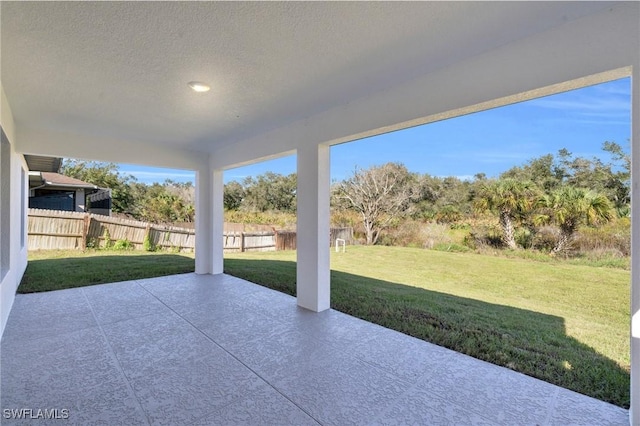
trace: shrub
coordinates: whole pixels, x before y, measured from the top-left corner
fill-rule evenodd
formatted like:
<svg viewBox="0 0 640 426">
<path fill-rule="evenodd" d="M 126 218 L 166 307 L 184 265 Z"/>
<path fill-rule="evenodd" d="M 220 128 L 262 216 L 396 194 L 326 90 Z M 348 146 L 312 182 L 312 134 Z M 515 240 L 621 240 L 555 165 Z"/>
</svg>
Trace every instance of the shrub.
<svg viewBox="0 0 640 426">
<path fill-rule="evenodd" d="M 461 253 L 468 252 L 471 250 L 470 248 L 461 244 L 453 243 L 439 243 L 439 244 L 434 245 L 433 250 L 439 251 L 452 252 L 457 252 Z"/>
<path fill-rule="evenodd" d="M 406 220 L 406 221 L 399 223 L 383 232 L 379 240 L 379 245 L 394 246 L 419 247 L 422 245 L 419 235 L 420 231 L 420 223 L 412 220 Z"/>
<path fill-rule="evenodd" d="M 502 233 L 497 225 L 477 225 L 472 227 L 468 234 L 463 238 L 463 245 L 464 245 L 472 249 L 479 249 L 488 247 L 495 248 L 502 248 L 504 244 L 502 240 Z"/>
<path fill-rule="evenodd" d="M 104 243 L 104 248 L 107 249 L 111 248 L 113 242 L 111 239 L 109 230 L 105 226 L 103 235 Z"/>
<path fill-rule="evenodd" d="M 461 220 L 463 216 L 461 212 L 455 206 L 448 205 L 441 208 L 435 215 L 435 219 L 437 223 L 453 223 Z"/>
<path fill-rule="evenodd" d="M 151 240 L 149 235 L 147 234 L 144 239 L 143 244 L 143 250 L 150 252 L 156 251 L 156 248 Z"/>
<path fill-rule="evenodd" d="M 525 249 L 531 248 L 533 244 L 534 233 L 530 229 L 524 228 L 517 228 L 514 235 L 515 239 L 517 245 Z"/>
<path fill-rule="evenodd" d="M 467 230 L 471 229 L 471 225 L 469 223 L 465 222 L 455 222 L 450 224 L 450 229 L 455 230 Z"/>
<path fill-rule="evenodd" d="M 98 249 L 99 247 L 99 241 L 97 238 L 93 237 L 88 237 L 86 243 L 86 248 L 89 249 Z"/>
<path fill-rule="evenodd" d="M 583 253 L 594 252 L 598 254 L 619 257 L 630 256 L 631 248 L 631 235 L 630 222 L 628 218 L 624 218 L 612 223 L 607 224 L 598 228 L 593 228 L 583 227 L 577 233 L 573 243 L 576 250 Z"/>
<path fill-rule="evenodd" d="M 449 234 L 449 226 L 444 224 L 432 223 L 423 224 L 421 231 L 421 235 L 422 246 L 429 249 L 437 249 L 436 246 L 449 245 L 453 242 L 451 237 Z"/>
<path fill-rule="evenodd" d="M 558 240 L 559 236 L 559 231 L 556 227 L 548 226 L 544 226 L 536 230 L 535 234 L 532 239 L 532 248 L 546 252 L 550 252 L 555 246 Z"/>
<path fill-rule="evenodd" d="M 388 229 L 382 234 L 378 242 L 379 245 L 413 247 L 417 247 L 430 249 L 439 244 L 449 244 L 453 242 L 449 225 L 432 222 L 426 223 L 409 219 L 398 223 L 395 226 Z"/>
<path fill-rule="evenodd" d="M 332 209 L 331 214 L 331 226 L 338 227 L 350 227 L 354 228 L 358 227 L 362 227 L 362 219 L 358 213 L 352 210 L 340 209 Z"/>
<path fill-rule="evenodd" d="M 135 247 L 133 243 L 127 239 L 121 239 L 116 241 L 112 248 L 113 248 L 113 250 L 123 251 L 128 250 L 134 250 Z"/>
<path fill-rule="evenodd" d="M 295 214 L 282 212 L 259 212 L 247 211 L 229 210 L 224 213 L 225 218 L 225 222 L 275 226 L 287 229 L 295 229 L 297 218 Z"/>
</svg>

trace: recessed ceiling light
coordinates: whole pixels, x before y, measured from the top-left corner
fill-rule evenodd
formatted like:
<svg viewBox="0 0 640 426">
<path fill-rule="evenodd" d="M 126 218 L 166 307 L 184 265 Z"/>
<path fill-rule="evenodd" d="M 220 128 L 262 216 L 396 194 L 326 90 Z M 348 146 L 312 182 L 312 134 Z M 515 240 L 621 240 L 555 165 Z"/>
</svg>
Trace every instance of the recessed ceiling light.
<svg viewBox="0 0 640 426">
<path fill-rule="evenodd" d="M 210 86 L 205 83 L 196 81 L 192 81 L 188 83 L 188 85 L 193 91 L 198 92 L 206 92 L 210 90 Z"/>
</svg>

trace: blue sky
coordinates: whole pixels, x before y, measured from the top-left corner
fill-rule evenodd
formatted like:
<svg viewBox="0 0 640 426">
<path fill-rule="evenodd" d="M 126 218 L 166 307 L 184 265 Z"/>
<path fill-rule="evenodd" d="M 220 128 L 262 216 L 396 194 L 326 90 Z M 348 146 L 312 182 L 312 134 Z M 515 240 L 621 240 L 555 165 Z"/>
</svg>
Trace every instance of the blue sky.
<svg viewBox="0 0 640 426">
<path fill-rule="evenodd" d="M 514 166 L 524 164 L 530 159 L 566 148 L 576 156 L 609 158 L 600 150 L 604 141 L 615 141 L 629 151 L 631 103 L 630 79 L 626 78 L 602 84 L 464 116 L 338 145 L 331 148 L 331 180 L 341 180 L 350 176 L 356 167 L 365 168 L 391 161 L 404 163 L 409 170 L 443 177 L 452 176 L 471 178 L 474 174 L 482 172 L 492 178 Z M 268 171 L 286 174 L 295 172 L 296 164 L 295 155 L 225 171 L 225 182 L 258 175 Z M 143 183 L 162 182 L 167 178 L 182 182 L 195 179 L 193 172 L 167 169 L 157 169 L 121 164 L 120 171 L 135 175 Z"/>
</svg>

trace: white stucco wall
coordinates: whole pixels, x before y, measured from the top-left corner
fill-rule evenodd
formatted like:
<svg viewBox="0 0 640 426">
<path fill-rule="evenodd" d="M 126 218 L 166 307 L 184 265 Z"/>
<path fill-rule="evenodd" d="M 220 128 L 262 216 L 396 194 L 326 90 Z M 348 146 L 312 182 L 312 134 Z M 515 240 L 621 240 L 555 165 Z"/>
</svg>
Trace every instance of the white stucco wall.
<svg viewBox="0 0 640 426">
<path fill-rule="evenodd" d="M 13 142 L 15 137 L 13 119 L 10 107 L 0 83 L 1 100 L 0 109 L 0 124 L 9 142 L 9 149 L 4 151 L 9 153 L 9 161 L 2 161 L 2 168 L 8 163 L 10 176 L 9 195 L 9 206 L 2 205 L 0 215 L 4 218 L 10 219 L 9 235 L 0 234 L 0 244 L 3 244 L 3 251 L 8 248 L 10 253 L 9 262 L 9 268 L 1 279 L 0 286 L 0 338 L 4 330 L 15 296 L 16 290 L 21 280 L 27 265 L 26 228 L 26 219 L 23 214 L 22 203 L 26 203 L 28 198 L 26 193 L 22 195 L 22 190 L 28 186 L 22 184 L 21 179 L 26 179 L 27 173 L 21 172 L 28 170 L 24 157 L 16 152 Z"/>
</svg>

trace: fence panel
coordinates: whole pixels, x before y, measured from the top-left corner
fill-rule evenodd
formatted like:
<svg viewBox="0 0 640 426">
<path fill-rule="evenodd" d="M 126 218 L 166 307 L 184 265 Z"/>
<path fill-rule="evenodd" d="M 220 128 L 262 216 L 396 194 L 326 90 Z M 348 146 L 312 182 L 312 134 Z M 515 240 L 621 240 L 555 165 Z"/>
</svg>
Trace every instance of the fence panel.
<svg viewBox="0 0 640 426">
<path fill-rule="evenodd" d="M 134 245 L 135 249 L 142 249 L 144 240 L 149 224 L 143 222 L 119 218 L 91 214 L 89 228 L 87 235 L 88 241 L 94 241 L 95 247 L 105 247 L 106 241 L 106 231 L 108 230 L 109 239 L 113 243 L 119 240 L 128 240 Z"/>
<path fill-rule="evenodd" d="M 330 245 L 332 248 L 335 244 L 336 239 L 341 239 L 345 240 L 346 244 L 353 244 L 353 227 L 345 227 L 343 228 L 331 228 L 330 233 Z"/>
<path fill-rule="evenodd" d="M 224 241 L 224 250 L 234 252 L 257 251 L 272 251 L 276 250 L 276 234 L 273 232 L 247 233 L 242 232 L 238 233 L 226 233 L 223 235 Z"/>
<path fill-rule="evenodd" d="M 279 231 L 276 235 L 276 250 L 280 251 L 283 250 L 295 250 L 297 247 L 297 233 L 289 231 Z"/>
<path fill-rule="evenodd" d="M 242 233 L 227 233 L 223 234 L 223 244 L 224 250 L 233 252 L 237 252 L 242 251 L 243 237 Z"/>
<path fill-rule="evenodd" d="M 107 238 L 106 231 L 112 244 L 119 240 L 127 240 L 131 242 L 136 250 L 143 250 L 145 236 L 149 236 L 150 242 L 159 248 L 181 251 L 193 251 L 195 247 L 195 230 L 169 226 L 156 225 L 139 221 L 85 213 L 34 209 L 29 209 L 29 218 L 28 241 L 30 250 L 51 249 L 85 249 L 85 241 L 94 247 L 105 247 Z"/>
<path fill-rule="evenodd" d="M 137 251 L 143 249 L 145 237 L 148 235 L 150 241 L 156 248 L 180 251 L 193 251 L 195 247 L 195 230 L 172 226 L 157 225 L 139 221 L 85 213 L 36 209 L 29 209 L 28 236 L 29 250 L 52 249 L 84 249 L 87 242 L 94 247 L 106 247 L 106 230 L 112 244 L 119 240 L 129 240 Z M 224 242 L 224 251 L 257 251 L 296 250 L 297 236 L 296 231 L 229 232 L 225 225 Z M 336 238 L 344 239 L 350 245 L 353 240 L 353 228 L 330 228 L 330 245 L 334 246 Z M 228 227 L 234 229 L 245 229 L 241 227 Z"/>
<path fill-rule="evenodd" d="M 195 230 L 175 227 L 171 226 L 151 225 L 149 234 L 150 240 L 156 248 L 174 250 L 179 251 L 195 249 Z"/>
<path fill-rule="evenodd" d="M 73 212 L 63 212 L 35 209 L 29 209 L 28 224 L 28 247 L 35 249 L 83 249 L 84 239 L 85 214 Z"/>
<path fill-rule="evenodd" d="M 244 233 L 244 251 L 276 251 L 276 238 L 274 232 L 262 232 L 260 233 Z"/>
</svg>

